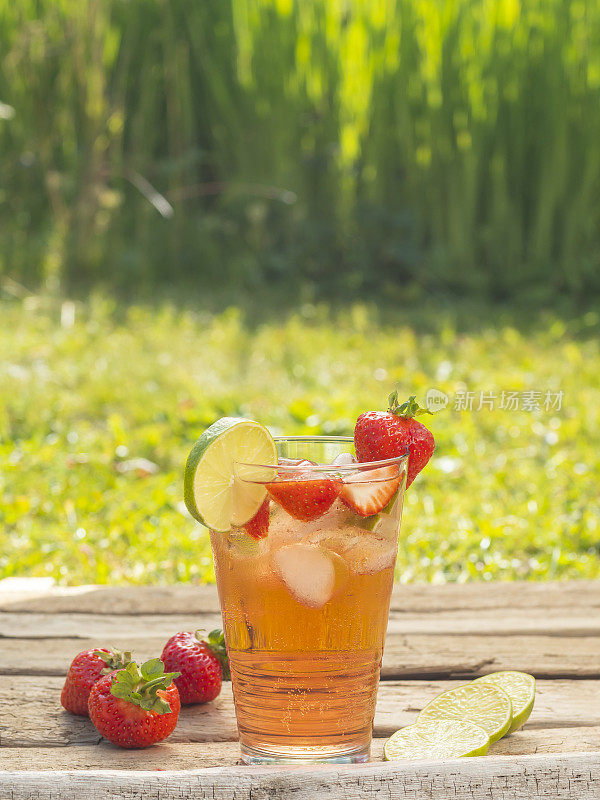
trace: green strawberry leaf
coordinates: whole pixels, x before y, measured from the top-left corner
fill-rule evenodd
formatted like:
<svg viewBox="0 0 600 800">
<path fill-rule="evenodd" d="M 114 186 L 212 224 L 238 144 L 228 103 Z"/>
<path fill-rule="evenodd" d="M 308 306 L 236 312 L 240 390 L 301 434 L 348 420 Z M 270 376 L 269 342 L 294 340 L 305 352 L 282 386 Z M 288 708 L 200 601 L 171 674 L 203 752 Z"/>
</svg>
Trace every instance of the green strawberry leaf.
<svg viewBox="0 0 600 800">
<path fill-rule="evenodd" d="M 113 683 L 111 690 L 111 694 L 116 697 L 122 699 L 127 699 L 131 696 L 131 692 L 130 688 L 121 683 Z"/>
<path fill-rule="evenodd" d="M 157 695 L 157 691 L 166 689 L 171 685 L 174 679 L 180 676 L 180 672 L 164 673 L 164 664 L 159 658 L 147 660 L 140 669 L 136 663 L 132 662 L 112 676 L 111 687 L 111 692 L 113 696 L 139 706 L 143 709 L 161 714 L 171 713 L 171 707 L 167 701 Z"/>
<path fill-rule="evenodd" d="M 408 400 L 401 404 L 398 403 L 398 391 L 396 390 L 390 394 L 388 399 L 389 407 L 388 411 L 395 415 L 407 419 L 415 417 L 419 415 L 426 414 L 434 415 L 433 412 L 426 408 L 419 405 L 416 401 L 416 396 L 414 395 L 410 396 Z"/>
<path fill-rule="evenodd" d="M 209 633 L 206 638 L 202 636 L 202 631 L 198 629 L 195 633 L 196 638 L 201 642 L 207 644 L 210 649 L 219 661 L 222 669 L 222 676 L 223 680 L 230 680 L 230 674 L 229 663 L 227 654 L 224 634 L 221 629 L 215 629 Z"/>
<path fill-rule="evenodd" d="M 140 668 L 141 674 L 146 680 L 150 680 L 164 674 L 164 663 L 158 658 L 154 658 L 143 663 Z"/>
</svg>

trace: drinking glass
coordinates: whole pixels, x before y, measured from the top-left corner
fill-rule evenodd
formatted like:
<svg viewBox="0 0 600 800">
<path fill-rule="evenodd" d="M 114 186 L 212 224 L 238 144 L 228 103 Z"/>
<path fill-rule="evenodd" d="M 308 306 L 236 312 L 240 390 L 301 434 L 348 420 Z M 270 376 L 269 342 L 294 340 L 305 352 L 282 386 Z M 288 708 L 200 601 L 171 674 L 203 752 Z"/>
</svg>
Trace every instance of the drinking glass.
<svg viewBox="0 0 600 800">
<path fill-rule="evenodd" d="M 211 541 L 230 667 L 242 756 L 244 763 L 354 763 L 368 761 L 376 698 L 393 581 L 406 477 L 407 455 L 379 462 L 357 463 L 351 455 L 354 441 L 349 437 L 276 437 L 279 466 L 235 464 L 239 492 L 247 483 L 280 484 L 279 492 L 268 493 L 269 523 L 267 536 L 256 541 L 242 528 L 233 528 L 227 533 L 211 532 Z M 373 496 L 391 499 L 379 512 L 365 517 L 343 501 L 346 486 L 361 503 Z M 320 488 L 331 489 L 341 493 L 318 518 L 298 519 L 315 514 L 310 505 Z M 288 493 L 295 499 L 296 508 L 277 500 Z"/>
</svg>

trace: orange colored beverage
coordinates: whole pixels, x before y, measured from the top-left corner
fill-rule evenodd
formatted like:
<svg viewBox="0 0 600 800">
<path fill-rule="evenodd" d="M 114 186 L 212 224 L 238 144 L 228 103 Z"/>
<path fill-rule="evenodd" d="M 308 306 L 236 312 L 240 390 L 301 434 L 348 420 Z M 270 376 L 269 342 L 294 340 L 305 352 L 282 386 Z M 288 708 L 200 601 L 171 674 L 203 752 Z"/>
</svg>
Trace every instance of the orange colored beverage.
<svg viewBox="0 0 600 800">
<path fill-rule="evenodd" d="M 241 527 L 225 533 L 210 533 L 233 685 L 235 705 L 243 760 L 249 763 L 326 761 L 355 762 L 368 760 L 374 713 L 398 543 L 406 461 L 404 457 L 379 465 L 304 466 L 299 471 L 294 463 L 280 466 L 275 480 L 281 485 L 268 487 L 268 529 L 264 538 L 254 539 Z M 329 479 L 334 482 L 336 496 L 325 511 L 313 519 L 300 519 L 292 514 L 315 516 L 304 496 L 312 500 Z M 348 490 L 364 513 L 364 497 L 372 493 L 390 500 L 380 512 L 365 517 L 345 501 Z"/>
</svg>

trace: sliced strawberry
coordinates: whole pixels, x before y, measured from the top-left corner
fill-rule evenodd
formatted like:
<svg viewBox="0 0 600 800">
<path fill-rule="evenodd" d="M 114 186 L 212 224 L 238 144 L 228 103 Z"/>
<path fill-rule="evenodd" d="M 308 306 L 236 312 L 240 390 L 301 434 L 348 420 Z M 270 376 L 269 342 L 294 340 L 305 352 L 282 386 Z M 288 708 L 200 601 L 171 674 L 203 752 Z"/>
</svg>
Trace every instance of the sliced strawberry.
<svg viewBox="0 0 600 800">
<path fill-rule="evenodd" d="M 246 533 L 256 540 L 266 537 L 268 533 L 269 523 L 270 499 L 266 497 L 254 517 L 248 522 L 244 526 Z"/>
<path fill-rule="evenodd" d="M 338 496 L 342 488 L 342 483 L 340 479 L 330 477 L 316 478 L 303 478 L 298 479 L 273 481 L 267 485 L 267 489 L 272 498 L 291 516 L 302 521 L 313 521 L 325 514 Z"/>
<path fill-rule="evenodd" d="M 396 464 L 376 469 L 354 473 L 345 479 L 340 495 L 342 502 L 361 516 L 368 517 L 381 512 L 392 498 L 397 490 L 400 483 L 400 478 Z"/>
</svg>

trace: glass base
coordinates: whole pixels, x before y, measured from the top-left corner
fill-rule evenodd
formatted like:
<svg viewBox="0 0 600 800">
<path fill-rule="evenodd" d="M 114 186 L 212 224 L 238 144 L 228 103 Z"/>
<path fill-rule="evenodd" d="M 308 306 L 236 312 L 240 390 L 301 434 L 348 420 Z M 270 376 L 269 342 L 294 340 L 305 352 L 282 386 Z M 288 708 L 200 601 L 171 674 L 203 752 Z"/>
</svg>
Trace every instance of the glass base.
<svg viewBox="0 0 600 800">
<path fill-rule="evenodd" d="M 342 748 L 320 747 L 288 747 L 281 751 L 253 748 L 241 744 L 241 759 L 244 764 L 266 765 L 273 764 L 288 764 L 292 765 L 313 764 L 349 764 L 364 763 L 369 760 L 370 752 L 368 747 L 349 751 Z"/>
</svg>

